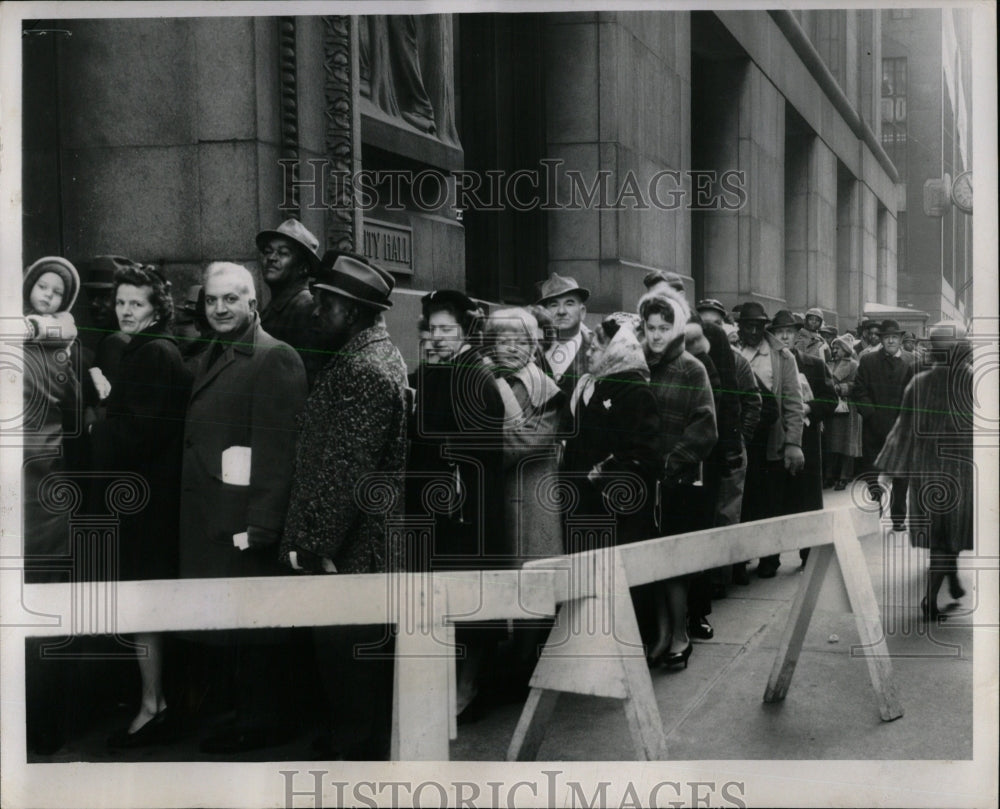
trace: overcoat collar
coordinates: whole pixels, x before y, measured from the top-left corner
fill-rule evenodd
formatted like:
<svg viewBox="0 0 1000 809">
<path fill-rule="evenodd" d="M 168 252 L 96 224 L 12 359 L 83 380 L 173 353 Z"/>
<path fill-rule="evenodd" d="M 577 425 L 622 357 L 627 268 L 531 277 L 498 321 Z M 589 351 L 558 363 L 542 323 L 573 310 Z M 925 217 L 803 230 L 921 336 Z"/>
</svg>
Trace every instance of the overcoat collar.
<svg viewBox="0 0 1000 809">
<path fill-rule="evenodd" d="M 220 372 L 234 362 L 236 352 L 249 356 L 253 354 L 257 340 L 262 331 L 259 321 L 259 316 L 255 313 L 253 319 L 244 332 L 234 340 L 223 340 L 217 335 L 208 348 L 204 351 L 200 360 L 201 364 L 200 372 L 194 382 L 192 390 L 192 398 L 218 376 Z M 214 347 L 219 341 L 226 345 L 221 355 L 207 370 L 205 366 L 213 355 Z"/>
<path fill-rule="evenodd" d="M 123 349 L 123 355 L 136 351 L 139 347 L 157 339 L 165 339 L 177 345 L 177 339 L 168 332 L 165 325 L 161 322 L 156 322 L 147 329 L 142 332 L 131 335 L 131 338 Z"/>
</svg>

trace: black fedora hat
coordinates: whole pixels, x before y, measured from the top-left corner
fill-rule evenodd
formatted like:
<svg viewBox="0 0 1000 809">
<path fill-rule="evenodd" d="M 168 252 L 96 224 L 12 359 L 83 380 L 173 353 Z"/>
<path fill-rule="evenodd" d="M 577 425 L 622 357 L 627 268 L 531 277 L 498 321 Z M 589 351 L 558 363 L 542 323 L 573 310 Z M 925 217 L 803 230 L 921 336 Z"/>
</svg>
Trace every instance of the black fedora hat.
<svg viewBox="0 0 1000 809">
<path fill-rule="evenodd" d="M 330 250 L 324 257 L 316 273 L 312 288 L 327 290 L 341 296 L 378 310 L 387 310 L 393 305 L 389 298 L 395 283 L 388 273 L 362 260 Z"/>
<path fill-rule="evenodd" d="M 740 304 L 738 318 L 738 322 L 749 321 L 762 321 L 767 322 L 769 319 L 765 310 L 760 302 L 752 301 L 748 301 Z"/>
<path fill-rule="evenodd" d="M 769 331 L 774 331 L 780 328 L 788 328 L 801 329 L 804 325 L 797 320 L 791 311 L 782 309 L 777 312 L 767 327 Z"/>
<path fill-rule="evenodd" d="M 896 320 L 890 319 L 884 319 L 879 326 L 881 336 L 895 334 L 902 334 L 903 331 Z"/>
</svg>

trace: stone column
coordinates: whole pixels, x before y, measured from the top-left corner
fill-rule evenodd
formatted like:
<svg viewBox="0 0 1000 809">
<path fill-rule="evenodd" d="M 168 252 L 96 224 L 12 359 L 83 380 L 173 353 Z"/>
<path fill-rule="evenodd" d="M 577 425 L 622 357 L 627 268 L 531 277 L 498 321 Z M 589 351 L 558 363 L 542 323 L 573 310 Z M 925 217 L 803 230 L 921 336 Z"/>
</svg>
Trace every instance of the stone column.
<svg viewBox="0 0 1000 809">
<path fill-rule="evenodd" d="M 836 311 L 837 214 L 837 161 L 833 152 L 813 134 L 786 139 L 785 216 L 785 295 L 788 307 L 796 311 L 818 306 L 830 314 Z"/>
<path fill-rule="evenodd" d="M 861 254 L 862 233 L 860 223 L 860 183 L 845 169 L 841 168 L 838 177 L 837 210 L 837 267 L 836 278 L 839 329 L 852 328 L 861 316 L 863 302 L 861 296 L 862 283 Z"/>
<path fill-rule="evenodd" d="M 866 302 L 878 301 L 877 273 L 878 257 L 878 234 L 877 217 L 878 199 L 868 186 L 859 184 L 860 200 L 861 260 L 860 271 L 860 299 L 859 314 Z"/>
<path fill-rule="evenodd" d="M 896 250 L 896 234 L 897 222 L 895 217 L 884 207 L 879 204 L 877 218 L 877 241 L 878 245 L 877 266 L 877 300 L 881 303 L 892 305 L 897 304 L 897 273 Z"/>
<path fill-rule="evenodd" d="M 752 298 L 760 300 L 771 313 L 784 302 L 784 240 L 785 100 L 771 82 L 756 65 L 751 63 L 748 67 L 739 102 L 739 168 L 746 173 L 747 204 L 739 213 L 738 270 L 740 299 Z"/>
<path fill-rule="evenodd" d="M 652 269 L 668 269 L 690 278 L 690 213 L 684 199 L 668 210 L 649 199 L 649 185 L 660 171 L 682 172 L 690 166 L 690 21 L 688 13 L 604 12 L 549 15 L 545 36 L 548 158 L 563 161 L 558 173 L 560 209 L 548 215 L 548 270 L 572 276 L 593 292 L 588 308 L 596 312 L 633 308 L 644 290 L 641 278 Z M 683 175 L 674 180 L 662 175 L 656 191 L 665 203 L 671 199 L 671 190 L 683 189 Z M 592 188 L 596 192 L 591 203 L 584 198 Z M 569 173 L 576 173 L 575 197 Z M 628 191 L 636 188 L 641 201 Z"/>
</svg>

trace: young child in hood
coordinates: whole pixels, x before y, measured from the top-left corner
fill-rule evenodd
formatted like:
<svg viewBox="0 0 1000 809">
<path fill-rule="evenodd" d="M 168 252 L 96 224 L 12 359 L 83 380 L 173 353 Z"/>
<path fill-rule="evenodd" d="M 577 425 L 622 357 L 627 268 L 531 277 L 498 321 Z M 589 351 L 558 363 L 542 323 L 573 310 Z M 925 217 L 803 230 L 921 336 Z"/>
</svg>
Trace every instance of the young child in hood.
<svg viewBox="0 0 1000 809">
<path fill-rule="evenodd" d="M 25 272 L 23 287 L 24 309 L 26 328 L 26 341 L 46 344 L 53 350 L 69 347 L 77 335 L 75 321 L 70 311 L 79 290 L 79 276 L 74 266 L 68 261 L 59 257 L 46 257 L 34 262 Z"/>
</svg>

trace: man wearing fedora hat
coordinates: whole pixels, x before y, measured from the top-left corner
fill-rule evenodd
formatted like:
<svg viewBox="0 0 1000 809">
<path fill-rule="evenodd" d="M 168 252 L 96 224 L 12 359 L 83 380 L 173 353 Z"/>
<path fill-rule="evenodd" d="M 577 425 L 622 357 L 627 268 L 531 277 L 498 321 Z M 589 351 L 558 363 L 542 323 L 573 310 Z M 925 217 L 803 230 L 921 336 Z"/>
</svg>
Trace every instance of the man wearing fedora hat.
<svg viewBox="0 0 1000 809">
<path fill-rule="evenodd" d="M 536 304 L 545 307 L 551 315 L 557 336 L 545 355 L 552 377 L 562 391 L 569 397 L 580 379 L 587 371 L 586 354 L 593 338 L 592 333 L 584 324 L 583 319 L 586 314 L 586 302 L 590 294 L 589 290 L 580 286 L 575 279 L 553 273 L 540 287 L 540 296 Z"/>
<path fill-rule="evenodd" d="M 388 524 L 393 510 L 374 506 L 378 502 L 401 502 L 410 396 L 405 363 L 387 331 L 380 313 L 390 308 L 393 276 L 358 257 L 332 251 L 325 255 L 312 287 L 316 302 L 315 315 L 328 360 L 317 376 L 303 412 L 292 477 L 292 490 L 281 546 L 281 560 L 298 572 L 317 574 L 384 573 L 398 566 L 401 549 L 392 547 Z M 386 760 L 391 726 L 392 662 L 388 628 L 383 626 L 316 627 L 312 635 L 331 713 L 330 735 L 320 742 L 326 753 L 346 759 Z M 356 647 L 385 644 L 377 654 L 359 658 Z"/>
<path fill-rule="evenodd" d="M 879 349 L 862 353 L 853 391 L 854 401 L 862 417 L 862 469 L 859 477 L 866 481 L 871 496 L 882 504 L 882 491 L 874 464 L 897 418 L 905 389 L 914 375 L 914 357 L 901 349 L 902 331 L 897 321 L 887 318 L 878 326 L 881 344 Z M 894 530 L 903 530 L 905 525 L 908 478 L 895 475 L 892 479 L 892 492 L 890 510 Z"/>
<path fill-rule="evenodd" d="M 795 357 L 775 337 L 764 330 L 769 319 L 762 305 L 754 300 L 741 304 L 738 320 L 742 355 L 749 363 L 756 377 L 763 400 L 761 419 L 747 448 L 748 460 L 741 517 L 744 522 L 778 516 L 784 513 L 786 483 L 789 475 L 794 476 L 800 472 L 805 462 L 801 446 L 803 429 L 803 404 Z M 779 561 L 772 559 L 762 559 L 757 571 L 760 577 L 769 578 L 775 576 Z"/>
<path fill-rule="evenodd" d="M 320 263 L 317 238 L 297 219 L 291 218 L 281 223 L 276 229 L 262 231 L 256 235 L 256 244 L 260 253 L 262 278 L 270 290 L 270 300 L 260 313 L 262 328 L 273 337 L 290 345 L 298 351 L 310 382 L 324 362 L 324 358 L 317 344 L 317 335 L 312 331 L 314 302 L 309 289 L 309 277 L 315 273 Z"/>
</svg>

